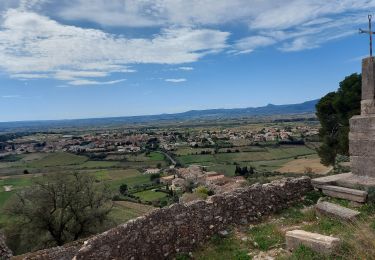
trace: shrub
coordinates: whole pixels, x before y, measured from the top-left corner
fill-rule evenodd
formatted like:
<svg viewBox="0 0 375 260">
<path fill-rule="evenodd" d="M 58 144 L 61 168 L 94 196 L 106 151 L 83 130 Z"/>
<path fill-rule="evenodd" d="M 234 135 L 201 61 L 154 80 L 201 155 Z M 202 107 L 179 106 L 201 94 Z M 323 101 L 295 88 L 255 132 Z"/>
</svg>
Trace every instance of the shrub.
<svg viewBox="0 0 375 260">
<path fill-rule="evenodd" d="M 127 184 L 123 184 L 119 187 L 119 191 L 121 195 L 127 195 L 128 193 L 128 188 Z"/>
</svg>

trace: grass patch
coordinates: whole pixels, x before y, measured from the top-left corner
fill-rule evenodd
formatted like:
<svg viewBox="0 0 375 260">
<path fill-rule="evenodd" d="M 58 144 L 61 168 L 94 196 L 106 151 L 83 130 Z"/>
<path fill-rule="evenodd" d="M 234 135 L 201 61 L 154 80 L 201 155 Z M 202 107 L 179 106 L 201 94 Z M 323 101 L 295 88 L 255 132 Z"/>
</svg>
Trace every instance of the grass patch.
<svg viewBox="0 0 375 260">
<path fill-rule="evenodd" d="M 114 167 L 119 165 L 119 162 L 115 161 L 87 161 L 80 165 L 80 168 L 107 168 Z"/>
<path fill-rule="evenodd" d="M 157 161 L 162 161 L 166 158 L 165 157 L 163 154 L 156 152 L 152 152 L 148 155 L 147 156 L 150 160 Z"/>
<path fill-rule="evenodd" d="M 27 165 L 28 167 L 37 168 L 49 167 L 58 166 L 77 165 L 82 164 L 88 160 L 88 158 L 84 156 L 81 156 L 63 152 L 56 152 L 58 153 L 54 153 L 50 154 L 43 158 L 32 162 Z"/>
<path fill-rule="evenodd" d="M 102 181 L 109 185 L 109 186 L 113 191 L 117 191 L 121 184 L 126 184 L 130 187 L 144 184 L 151 183 L 150 178 L 148 175 L 144 175 L 140 173 L 137 170 L 133 169 L 128 169 L 126 170 L 104 170 L 91 173 L 93 175 L 100 181 Z"/>
<path fill-rule="evenodd" d="M 204 246 L 199 252 L 194 253 L 194 259 L 205 260 L 226 260 L 230 259 L 245 260 L 250 260 L 251 258 L 247 255 L 247 251 L 243 245 L 237 240 L 232 237 L 222 238 L 218 236 L 214 236 L 209 243 Z M 175 259 L 188 259 L 183 257 L 188 257 L 182 254 L 180 257 Z"/>
<path fill-rule="evenodd" d="M 313 191 L 308 192 L 304 197 L 303 201 L 303 205 L 309 206 L 314 205 L 317 203 L 320 198 L 324 196 L 322 192 L 313 190 Z"/>
<path fill-rule="evenodd" d="M 279 258 L 279 260 L 283 259 L 294 260 L 323 260 L 328 259 L 330 258 L 324 255 L 320 254 L 319 254 L 315 252 L 309 248 L 302 245 L 300 247 L 293 251 L 292 255 L 290 257 L 284 258 Z"/>
<path fill-rule="evenodd" d="M 8 154 L 10 155 L 7 155 L 0 157 L 0 162 L 15 162 L 20 160 L 25 156 L 13 154 Z"/>
<path fill-rule="evenodd" d="M 124 201 L 116 201 L 112 210 L 110 213 L 110 217 L 114 220 L 116 224 L 119 224 L 124 223 L 131 219 L 141 216 L 155 209 L 154 207 L 142 204 L 135 203 Z"/>
<path fill-rule="evenodd" d="M 258 248 L 262 251 L 266 251 L 272 248 L 273 247 L 280 246 L 284 241 L 284 237 L 282 233 L 277 227 L 275 224 L 264 224 L 253 227 L 249 232 L 249 237 L 257 244 L 257 248 Z"/>
<path fill-rule="evenodd" d="M 322 215 L 318 221 L 310 225 L 308 225 L 304 228 L 306 231 L 327 235 L 336 235 L 342 233 L 346 228 L 345 229 L 345 224 L 341 223 L 339 220 L 333 219 L 323 216 Z"/>
<path fill-rule="evenodd" d="M 283 211 L 282 212 L 280 216 L 284 218 L 282 221 L 283 226 L 284 225 L 293 225 L 305 222 L 311 222 L 316 220 L 316 216 L 315 211 L 314 209 L 309 209 L 305 211 L 301 211 L 301 209 L 300 208 L 292 207 L 294 208 L 290 208 Z"/>
<path fill-rule="evenodd" d="M 141 200 L 146 201 L 153 201 L 161 199 L 166 197 L 167 195 L 166 193 L 162 192 L 158 192 L 151 190 L 148 190 L 132 194 L 141 198 Z"/>
</svg>

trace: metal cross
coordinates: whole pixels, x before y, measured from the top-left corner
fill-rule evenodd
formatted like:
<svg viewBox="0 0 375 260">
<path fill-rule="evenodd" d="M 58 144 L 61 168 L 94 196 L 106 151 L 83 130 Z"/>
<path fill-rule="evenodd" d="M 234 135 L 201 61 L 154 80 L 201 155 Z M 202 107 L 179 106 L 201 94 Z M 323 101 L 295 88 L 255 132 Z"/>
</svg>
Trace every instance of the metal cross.
<svg viewBox="0 0 375 260">
<path fill-rule="evenodd" d="M 370 57 L 372 57 L 372 35 L 375 34 L 375 32 L 373 32 L 371 27 L 372 27 L 371 21 L 372 17 L 373 16 L 369 14 L 368 16 L 369 24 L 369 30 L 365 30 L 359 29 L 360 34 L 361 33 L 364 33 L 369 34 L 370 40 Z"/>
</svg>

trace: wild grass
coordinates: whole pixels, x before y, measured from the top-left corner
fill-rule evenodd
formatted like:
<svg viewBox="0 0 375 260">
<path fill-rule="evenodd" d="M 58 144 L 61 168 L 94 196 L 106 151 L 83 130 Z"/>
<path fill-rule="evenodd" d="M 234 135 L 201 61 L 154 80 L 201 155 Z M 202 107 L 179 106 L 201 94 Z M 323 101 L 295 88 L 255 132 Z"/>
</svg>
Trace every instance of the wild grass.
<svg viewBox="0 0 375 260">
<path fill-rule="evenodd" d="M 282 233 L 279 229 L 275 224 L 270 223 L 268 224 L 262 224 L 251 228 L 248 234 L 250 238 L 254 243 L 254 246 L 262 251 L 266 251 L 274 247 L 276 247 L 281 246 L 284 241 L 284 237 Z"/>
<path fill-rule="evenodd" d="M 201 250 L 193 254 L 194 259 L 201 260 L 226 260 L 230 259 L 245 260 L 251 260 L 250 256 L 248 256 L 246 248 L 243 244 L 232 236 L 226 238 L 222 238 L 218 236 L 214 236 L 209 243 L 204 246 Z M 175 259 L 191 259 L 186 255 L 180 255 Z"/>
</svg>

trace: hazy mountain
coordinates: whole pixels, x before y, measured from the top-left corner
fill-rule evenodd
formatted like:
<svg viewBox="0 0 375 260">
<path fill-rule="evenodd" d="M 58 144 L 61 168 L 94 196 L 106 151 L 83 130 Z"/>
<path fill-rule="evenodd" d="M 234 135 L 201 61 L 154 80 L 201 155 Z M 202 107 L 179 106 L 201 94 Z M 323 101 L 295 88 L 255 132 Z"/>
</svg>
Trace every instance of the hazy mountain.
<svg viewBox="0 0 375 260">
<path fill-rule="evenodd" d="M 0 122 L 0 130 L 4 131 L 16 128 L 32 129 L 39 128 L 71 127 L 116 125 L 136 123 L 145 123 L 163 121 L 171 121 L 198 120 L 196 119 L 206 120 L 247 117 L 262 116 L 283 115 L 315 113 L 315 106 L 319 100 L 313 100 L 298 104 L 278 105 L 271 104 L 261 107 L 239 108 L 227 109 L 193 110 L 181 113 L 153 115 L 117 117 L 105 118 L 74 119 L 70 120 L 55 120 L 33 121 Z"/>
</svg>

